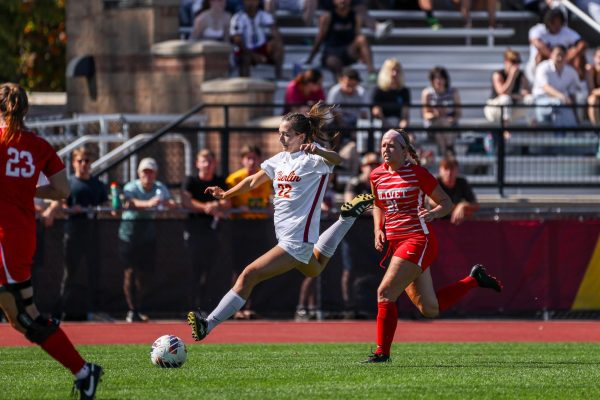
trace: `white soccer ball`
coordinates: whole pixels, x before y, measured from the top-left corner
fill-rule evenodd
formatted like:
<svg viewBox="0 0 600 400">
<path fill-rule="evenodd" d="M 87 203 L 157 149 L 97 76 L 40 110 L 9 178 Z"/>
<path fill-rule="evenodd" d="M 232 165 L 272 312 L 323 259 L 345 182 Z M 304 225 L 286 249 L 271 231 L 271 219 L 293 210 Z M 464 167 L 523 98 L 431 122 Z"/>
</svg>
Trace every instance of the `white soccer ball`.
<svg viewBox="0 0 600 400">
<path fill-rule="evenodd" d="M 151 359 L 151 362 L 156 366 L 163 368 L 177 368 L 182 366 L 186 360 L 187 356 L 187 349 L 183 341 L 178 337 L 174 335 L 163 335 L 153 342 L 150 355 Z"/>
</svg>

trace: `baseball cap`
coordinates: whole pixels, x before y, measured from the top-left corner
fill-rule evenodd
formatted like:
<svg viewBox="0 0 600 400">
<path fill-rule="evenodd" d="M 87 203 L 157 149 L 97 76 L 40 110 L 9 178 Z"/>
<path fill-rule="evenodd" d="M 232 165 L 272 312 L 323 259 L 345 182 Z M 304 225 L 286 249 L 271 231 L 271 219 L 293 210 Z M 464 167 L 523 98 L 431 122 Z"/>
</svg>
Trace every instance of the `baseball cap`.
<svg viewBox="0 0 600 400">
<path fill-rule="evenodd" d="M 158 167 L 157 162 L 152 158 L 148 157 L 141 160 L 138 167 L 138 171 L 149 170 L 157 171 Z"/>
</svg>

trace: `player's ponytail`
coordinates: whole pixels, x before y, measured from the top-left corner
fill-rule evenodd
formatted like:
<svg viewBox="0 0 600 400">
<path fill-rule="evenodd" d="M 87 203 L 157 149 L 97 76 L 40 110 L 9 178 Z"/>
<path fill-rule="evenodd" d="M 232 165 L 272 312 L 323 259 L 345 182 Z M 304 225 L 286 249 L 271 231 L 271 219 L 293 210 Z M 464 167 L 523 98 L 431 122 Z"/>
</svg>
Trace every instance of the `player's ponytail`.
<svg viewBox="0 0 600 400">
<path fill-rule="evenodd" d="M 331 136 L 326 132 L 323 129 L 327 122 L 333 119 L 333 110 L 335 106 L 325 107 L 322 101 L 319 101 L 311 107 L 307 114 L 296 112 L 289 113 L 284 116 L 282 120 L 290 123 L 292 129 L 297 132 L 306 134 L 306 143 L 315 141 L 315 139 L 328 143 L 331 145 L 335 140 L 338 135 L 337 133 Z"/>
<path fill-rule="evenodd" d="M 24 89 L 17 84 L 11 83 L 5 83 L 0 85 L 0 113 L 6 126 L 0 137 L 0 143 L 8 144 L 16 139 L 24 125 L 23 121 L 28 109 L 28 102 L 27 95 Z"/>
<path fill-rule="evenodd" d="M 414 160 L 417 165 L 421 165 L 421 164 L 420 158 L 407 132 L 403 129 L 399 129 L 398 131 L 404 140 L 405 141 L 407 150 L 410 157 Z"/>
</svg>

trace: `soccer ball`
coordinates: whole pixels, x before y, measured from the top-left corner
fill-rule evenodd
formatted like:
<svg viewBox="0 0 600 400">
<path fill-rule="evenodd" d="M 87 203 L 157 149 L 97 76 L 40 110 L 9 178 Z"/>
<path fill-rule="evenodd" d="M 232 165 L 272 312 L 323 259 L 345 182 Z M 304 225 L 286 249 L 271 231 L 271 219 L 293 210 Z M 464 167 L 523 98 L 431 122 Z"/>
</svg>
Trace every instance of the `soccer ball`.
<svg viewBox="0 0 600 400">
<path fill-rule="evenodd" d="M 183 341 L 178 337 L 174 335 L 163 335 L 153 342 L 150 354 L 151 362 L 156 366 L 163 368 L 177 368 L 182 366 L 186 360 L 187 356 L 187 349 Z"/>
</svg>

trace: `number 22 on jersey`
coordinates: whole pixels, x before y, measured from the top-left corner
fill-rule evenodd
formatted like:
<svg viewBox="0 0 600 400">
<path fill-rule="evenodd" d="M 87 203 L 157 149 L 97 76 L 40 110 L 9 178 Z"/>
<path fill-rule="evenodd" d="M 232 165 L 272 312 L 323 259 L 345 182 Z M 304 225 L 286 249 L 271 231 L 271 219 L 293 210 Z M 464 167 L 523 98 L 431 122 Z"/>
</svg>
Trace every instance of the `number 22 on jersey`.
<svg viewBox="0 0 600 400">
<path fill-rule="evenodd" d="M 6 165 L 6 170 L 5 175 L 11 177 L 18 177 L 29 178 L 33 176 L 35 172 L 35 166 L 33 160 L 32 154 L 28 151 L 23 150 L 21 151 L 13 147 L 9 147 L 7 150 L 8 158 Z M 25 163 L 25 166 L 20 167 L 19 164 Z"/>
<path fill-rule="evenodd" d="M 289 184 L 278 184 L 278 186 L 277 197 L 290 198 L 290 196 L 289 194 L 292 189 L 292 186 Z"/>
</svg>

